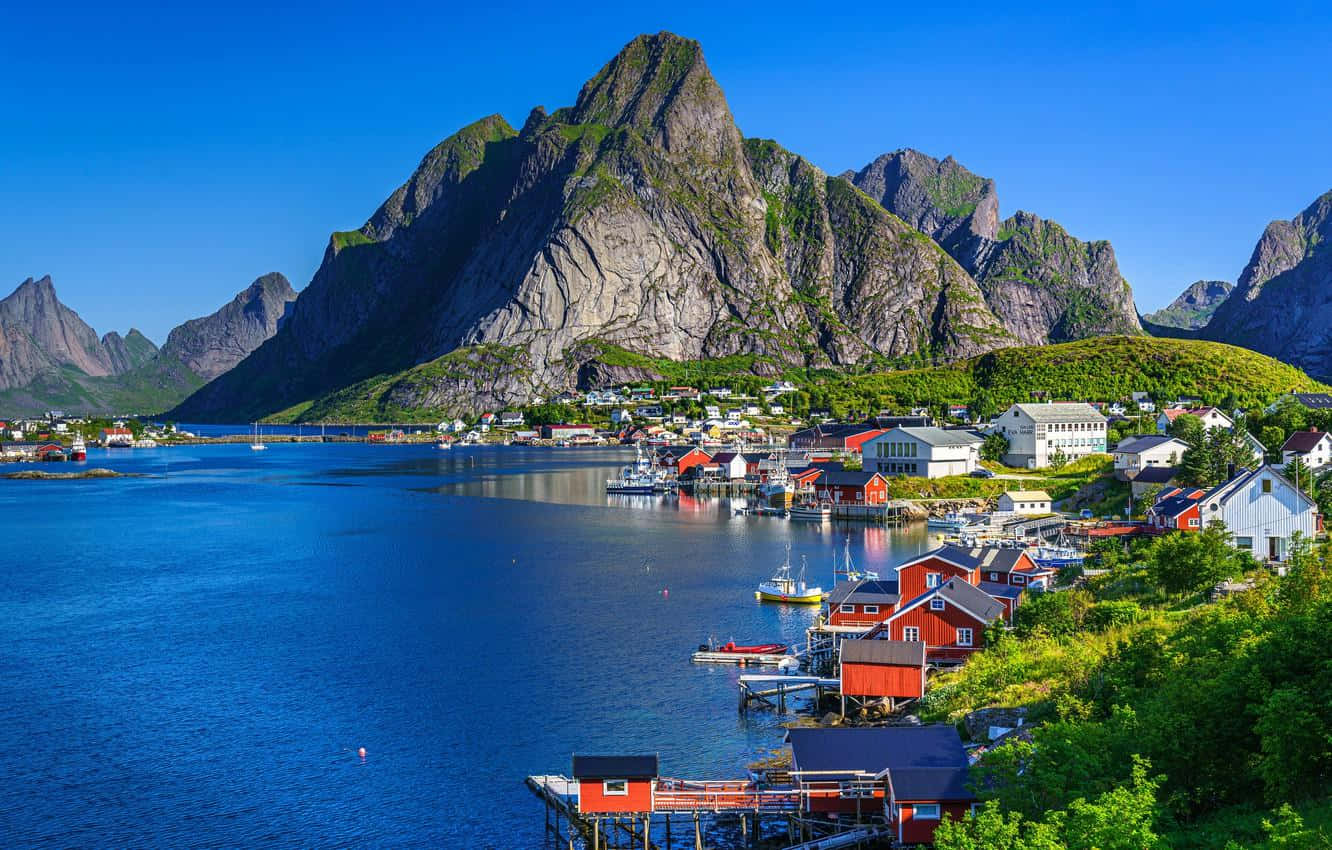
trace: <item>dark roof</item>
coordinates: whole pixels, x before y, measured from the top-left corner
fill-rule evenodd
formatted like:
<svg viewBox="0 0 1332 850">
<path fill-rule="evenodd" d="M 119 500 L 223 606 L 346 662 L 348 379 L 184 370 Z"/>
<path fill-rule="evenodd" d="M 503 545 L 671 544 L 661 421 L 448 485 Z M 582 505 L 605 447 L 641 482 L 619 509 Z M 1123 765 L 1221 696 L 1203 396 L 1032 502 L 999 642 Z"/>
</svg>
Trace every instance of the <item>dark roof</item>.
<svg viewBox="0 0 1332 850">
<path fill-rule="evenodd" d="M 995 582 L 983 581 L 977 586 L 989 596 L 1013 599 L 1019 598 L 1022 592 L 1022 588 L 1017 586 Z"/>
<path fill-rule="evenodd" d="M 1134 483 L 1153 484 L 1168 484 L 1178 475 L 1179 471 L 1178 467 L 1150 466 L 1141 470 L 1134 479 Z"/>
<path fill-rule="evenodd" d="M 841 662 L 846 663 L 857 663 L 925 667 L 925 643 L 921 641 L 903 641 L 876 639 L 848 639 L 841 643 Z"/>
<path fill-rule="evenodd" d="M 712 462 L 718 464 L 728 464 L 734 460 L 735 458 L 740 456 L 739 453 L 732 451 L 727 451 L 725 452 L 720 452 L 712 456 Z"/>
<path fill-rule="evenodd" d="M 747 463 L 757 463 L 761 461 L 769 459 L 772 457 L 771 453 L 757 452 L 747 452 L 741 454 Z"/>
<path fill-rule="evenodd" d="M 881 415 L 868 418 L 865 424 L 877 428 L 912 427 L 927 427 L 933 424 L 932 417 L 926 415 L 922 416 L 902 415 Z"/>
<path fill-rule="evenodd" d="M 1296 400 L 1306 407 L 1311 408 L 1332 408 L 1332 395 L 1324 393 L 1293 393 Z"/>
<path fill-rule="evenodd" d="M 658 759 L 657 755 L 635 756 L 583 756 L 573 755 L 572 774 L 574 778 L 631 778 L 654 777 L 658 776 Z"/>
<path fill-rule="evenodd" d="M 1199 499 L 1190 497 L 1186 495 L 1179 495 L 1160 500 L 1150 508 L 1150 512 L 1163 517 L 1176 517 L 1191 507 L 1198 505 Z M 1188 493 L 1197 492 L 1191 490 L 1184 492 Z"/>
<path fill-rule="evenodd" d="M 864 486 L 879 473 L 871 471 L 835 469 L 825 469 L 822 474 L 815 482 L 815 488 L 822 486 Z"/>
<path fill-rule="evenodd" d="M 1020 549 L 993 547 L 983 547 L 965 548 L 953 545 L 943 545 L 920 556 L 906 563 L 913 563 L 932 556 L 972 569 L 981 569 L 988 572 L 1009 573 L 1015 568 L 1025 551 Z"/>
<path fill-rule="evenodd" d="M 970 612 L 984 622 L 989 622 L 1001 616 L 1004 610 L 1003 605 L 983 590 L 962 580 L 955 578 L 944 583 L 937 591 L 939 595 Z"/>
<path fill-rule="evenodd" d="M 1151 434 L 1147 435 L 1137 435 L 1124 438 L 1115 448 L 1114 452 L 1129 452 L 1138 453 L 1177 439 L 1173 436 L 1161 434 Z"/>
<path fill-rule="evenodd" d="M 942 768 L 890 768 L 887 776 L 894 798 L 898 801 L 968 801 L 976 799 L 975 794 L 967 788 L 968 769 L 956 767 Z"/>
<path fill-rule="evenodd" d="M 850 778 L 853 772 L 877 775 L 886 770 L 913 768 L 966 768 L 968 760 L 956 728 L 950 725 L 931 725 L 915 727 L 806 728 L 788 730 L 786 738 L 792 749 L 793 770 L 804 780 L 818 780 L 821 774 L 827 774 L 827 778 Z"/>
<path fill-rule="evenodd" d="M 1326 436 L 1325 432 L 1314 430 L 1303 430 L 1294 432 L 1281 447 L 1281 451 L 1306 453 L 1314 449 L 1322 440 Z"/>
<path fill-rule="evenodd" d="M 835 586 L 830 592 L 828 598 L 830 607 L 844 602 L 894 605 L 900 598 L 899 587 L 897 581 L 881 580 L 862 580 L 854 582 L 844 582 Z"/>
</svg>

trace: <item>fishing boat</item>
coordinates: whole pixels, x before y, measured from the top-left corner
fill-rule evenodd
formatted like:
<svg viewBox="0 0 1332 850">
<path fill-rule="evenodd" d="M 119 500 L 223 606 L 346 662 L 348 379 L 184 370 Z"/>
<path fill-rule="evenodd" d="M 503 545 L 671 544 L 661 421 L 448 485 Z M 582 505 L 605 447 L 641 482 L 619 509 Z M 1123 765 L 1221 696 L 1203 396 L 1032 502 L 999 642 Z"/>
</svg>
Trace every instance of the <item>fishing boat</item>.
<svg viewBox="0 0 1332 850">
<path fill-rule="evenodd" d="M 839 575 L 845 581 L 879 580 L 879 572 L 867 570 L 863 571 L 857 569 L 852 562 L 850 551 L 850 539 L 849 534 L 845 540 L 842 564 L 841 568 L 838 567 L 837 556 L 835 550 L 833 556 L 833 563 L 834 585 L 838 582 Z"/>
<path fill-rule="evenodd" d="M 1071 566 L 1081 566 L 1084 562 L 1085 554 L 1072 546 L 1043 544 L 1028 550 L 1028 555 L 1041 567 L 1061 568 Z"/>
<path fill-rule="evenodd" d="M 442 450 L 448 450 L 452 448 L 452 442 L 449 438 L 441 437 L 436 442 L 436 448 Z"/>
<path fill-rule="evenodd" d="M 86 451 L 86 444 L 81 436 L 75 436 L 72 443 L 69 455 L 69 459 L 73 461 L 85 461 L 87 456 Z"/>
<path fill-rule="evenodd" d="M 644 456 L 639 445 L 635 444 L 636 457 L 634 463 L 624 466 L 617 478 L 606 479 L 606 493 L 651 495 L 657 487 L 658 476 L 653 469 L 650 460 Z"/>
<path fill-rule="evenodd" d="M 988 527 L 987 518 L 982 516 L 957 512 L 950 512 L 941 517 L 928 517 L 927 522 L 927 528 L 934 530 L 957 534 L 980 531 Z"/>
<path fill-rule="evenodd" d="M 807 585 L 805 581 L 805 567 L 803 563 L 798 577 L 792 577 L 792 569 L 789 558 L 790 551 L 788 546 L 785 560 L 774 575 L 766 581 L 760 583 L 755 594 L 756 598 L 761 601 L 795 604 L 820 604 L 824 596 L 821 587 Z"/>
<path fill-rule="evenodd" d="M 261 442 L 259 434 L 259 427 L 257 422 L 255 422 L 253 440 L 250 446 L 251 451 L 259 451 L 266 450 L 267 446 Z"/>
<path fill-rule="evenodd" d="M 787 510 L 791 519 L 821 521 L 829 521 L 832 517 L 832 503 L 826 502 L 808 502 L 793 505 Z"/>
</svg>

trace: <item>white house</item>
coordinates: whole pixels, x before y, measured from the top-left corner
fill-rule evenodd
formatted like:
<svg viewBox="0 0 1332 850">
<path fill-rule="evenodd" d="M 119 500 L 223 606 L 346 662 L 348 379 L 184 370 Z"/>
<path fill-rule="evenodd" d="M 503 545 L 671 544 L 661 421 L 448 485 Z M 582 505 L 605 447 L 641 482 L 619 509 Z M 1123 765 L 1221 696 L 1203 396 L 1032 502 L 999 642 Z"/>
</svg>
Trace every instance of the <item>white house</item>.
<svg viewBox="0 0 1332 850">
<path fill-rule="evenodd" d="M 742 453 L 736 452 L 719 452 L 712 457 L 709 466 L 715 466 L 719 468 L 720 477 L 728 480 L 745 479 L 747 472 L 747 462 Z"/>
<path fill-rule="evenodd" d="M 443 421 L 437 426 L 436 430 L 441 433 L 457 433 L 466 430 L 466 424 L 460 419 L 455 419 L 451 421 Z"/>
<path fill-rule="evenodd" d="M 1152 467 L 1173 467 L 1179 464 L 1188 445 L 1181 440 L 1165 435 L 1153 434 L 1127 437 L 1116 446 L 1113 452 L 1115 477 L 1122 481 L 1133 480 L 1142 470 Z"/>
<path fill-rule="evenodd" d="M 1298 458 L 1312 471 L 1318 471 L 1332 463 L 1332 435 L 1312 428 L 1306 431 L 1297 431 L 1282 445 L 1281 449 L 1283 466 Z"/>
<path fill-rule="evenodd" d="M 982 438 L 970 431 L 941 429 L 936 427 L 900 427 L 893 428 L 866 441 L 861 445 L 862 467 L 866 472 L 878 472 L 884 476 L 895 475 L 936 478 L 952 475 L 966 475 L 979 467 Z"/>
<path fill-rule="evenodd" d="M 524 418 L 522 413 L 517 411 L 503 411 L 499 417 L 499 423 L 501 427 L 512 427 L 521 426 L 524 422 Z"/>
<path fill-rule="evenodd" d="M 722 419 L 720 409 L 717 405 L 708 405 L 704 407 L 705 414 L 705 418 L 710 419 Z"/>
<path fill-rule="evenodd" d="M 995 420 L 993 430 L 1004 435 L 1009 443 L 1009 452 L 1002 458 L 1008 466 L 1035 468 L 1049 466 L 1050 458 L 1060 451 L 1069 460 L 1106 451 L 1106 418 L 1088 404 L 1068 402 L 1015 403 Z"/>
<path fill-rule="evenodd" d="M 762 389 L 763 394 L 768 397 L 773 397 L 796 390 L 796 386 L 791 381 L 775 381 Z"/>
<path fill-rule="evenodd" d="M 1148 413 L 1155 412 L 1156 408 L 1155 402 L 1151 398 L 1149 394 L 1145 392 L 1132 392 L 1130 395 L 1132 401 L 1137 407 L 1139 411 Z"/>
<path fill-rule="evenodd" d="M 1010 491 L 1003 494 L 997 499 L 997 509 L 1002 512 L 1030 515 L 1044 515 L 1052 512 L 1052 500 L 1049 494 L 1044 491 Z"/>
<path fill-rule="evenodd" d="M 783 415 L 785 411 L 784 405 L 777 404 L 773 404 L 769 406 L 769 411 L 771 415 Z"/>
<path fill-rule="evenodd" d="M 718 399 L 722 399 L 729 398 L 732 394 L 732 390 L 727 387 L 717 387 L 706 390 L 706 394 Z"/>
<path fill-rule="evenodd" d="M 1291 536 L 1298 531 L 1307 540 L 1314 536 L 1317 526 L 1317 507 L 1311 498 L 1297 488 L 1272 466 L 1263 465 L 1252 471 L 1244 471 L 1205 494 L 1199 502 L 1201 523 L 1204 527 L 1219 519 L 1232 535 L 1232 543 L 1238 548 L 1251 553 L 1260 560 L 1285 561 L 1289 553 Z"/>
<path fill-rule="evenodd" d="M 1178 416 L 1186 414 L 1195 416 L 1202 420 L 1205 429 L 1220 427 L 1229 429 L 1234 427 L 1234 421 L 1222 411 L 1214 407 L 1197 407 L 1193 408 L 1173 407 L 1161 412 L 1157 418 L 1157 427 L 1160 432 L 1165 433 Z"/>
<path fill-rule="evenodd" d="M 619 424 L 627 424 L 632 423 L 633 419 L 631 412 L 623 408 L 617 408 L 611 412 L 610 418 L 612 423 Z"/>
</svg>

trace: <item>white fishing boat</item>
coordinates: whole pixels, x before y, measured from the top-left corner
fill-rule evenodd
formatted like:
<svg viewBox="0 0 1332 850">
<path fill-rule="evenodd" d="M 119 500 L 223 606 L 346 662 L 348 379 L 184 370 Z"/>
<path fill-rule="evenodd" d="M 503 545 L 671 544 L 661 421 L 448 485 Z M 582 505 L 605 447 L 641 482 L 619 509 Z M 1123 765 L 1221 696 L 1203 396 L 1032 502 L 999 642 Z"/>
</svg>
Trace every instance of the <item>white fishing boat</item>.
<svg viewBox="0 0 1332 850">
<path fill-rule="evenodd" d="M 636 457 L 634 463 L 624 466 L 617 478 L 606 479 L 606 493 L 651 495 L 657 489 L 659 476 L 653 468 L 650 459 L 644 456 L 639 445 L 635 443 Z"/>
<path fill-rule="evenodd" d="M 267 446 L 260 440 L 259 426 L 257 422 L 255 422 L 253 440 L 249 447 L 253 451 L 259 451 L 266 450 Z"/>
<path fill-rule="evenodd" d="M 927 528 L 934 530 L 957 534 L 980 531 L 989 527 L 987 518 L 979 515 L 956 512 L 950 512 L 941 517 L 928 517 L 927 522 Z"/>
<path fill-rule="evenodd" d="M 879 580 L 879 572 L 866 570 L 862 571 L 857 569 L 853 564 L 850 552 L 850 536 L 845 539 L 843 556 L 841 568 L 839 569 L 836 552 L 834 550 L 833 561 L 834 585 L 837 583 L 839 576 L 846 581 Z"/>
<path fill-rule="evenodd" d="M 832 505 L 828 502 L 808 502 L 793 504 L 788 510 L 790 519 L 818 521 L 830 521 L 832 517 Z"/>
<path fill-rule="evenodd" d="M 821 604 L 824 595 L 821 587 L 807 585 L 805 581 L 806 568 L 802 558 L 802 566 L 798 576 L 793 577 L 789 558 L 790 550 L 789 544 L 786 549 L 786 558 L 775 574 L 768 580 L 760 583 L 755 594 L 756 598 L 761 601 L 795 604 Z"/>
</svg>

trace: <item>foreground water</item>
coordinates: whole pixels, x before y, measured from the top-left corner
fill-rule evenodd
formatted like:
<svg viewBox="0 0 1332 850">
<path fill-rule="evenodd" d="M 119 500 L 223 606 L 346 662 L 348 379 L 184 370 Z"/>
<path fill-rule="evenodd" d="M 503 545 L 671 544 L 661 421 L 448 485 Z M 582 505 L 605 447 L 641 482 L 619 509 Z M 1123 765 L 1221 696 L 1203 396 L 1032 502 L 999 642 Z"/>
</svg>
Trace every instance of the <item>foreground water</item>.
<svg viewBox="0 0 1332 850">
<path fill-rule="evenodd" d="M 780 717 L 736 714 L 736 669 L 690 665 L 688 652 L 710 635 L 739 642 L 798 641 L 814 611 L 757 604 L 751 594 L 791 544 L 794 562 L 808 555 L 812 578 L 831 583 L 831 554 L 847 533 L 859 562 L 886 566 L 926 545 L 923 532 L 812 525 L 735 515 L 727 500 L 605 496 L 601 482 L 626 456 L 618 450 L 479 448 L 440 452 L 429 446 L 274 445 L 259 453 L 243 445 L 90 452 L 88 465 L 148 473 L 152 477 L 70 481 L 0 481 L 0 739 L 3 743 L 0 830 L 5 846 L 331 846 L 543 847 L 542 808 L 521 784 L 528 774 L 568 772 L 572 752 L 659 752 L 666 774 L 699 778 L 736 777 L 753 757 L 780 745 Z"/>
</svg>

